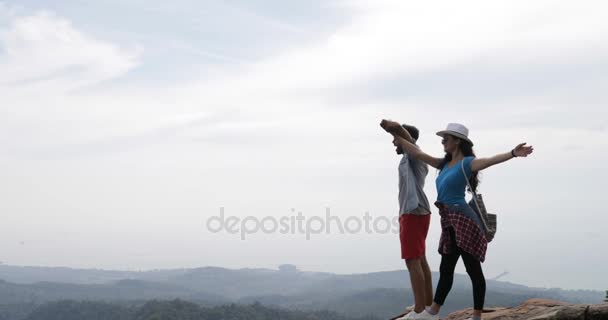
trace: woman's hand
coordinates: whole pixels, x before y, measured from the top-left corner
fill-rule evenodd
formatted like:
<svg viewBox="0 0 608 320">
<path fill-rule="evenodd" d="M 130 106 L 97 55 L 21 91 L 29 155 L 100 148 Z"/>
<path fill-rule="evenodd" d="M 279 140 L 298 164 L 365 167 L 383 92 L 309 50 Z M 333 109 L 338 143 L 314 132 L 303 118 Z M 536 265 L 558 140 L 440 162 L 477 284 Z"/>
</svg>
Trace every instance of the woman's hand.
<svg viewBox="0 0 608 320">
<path fill-rule="evenodd" d="M 526 157 L 532 153 L 533 153 L 533 149 L 534 150 L 532 146 L 526 146 L 526 143 L 521 143 L 514 148 L 512 152 L 516 157 Z"/>
<path fill-rule="evenodd" d="M 471 171 L 480 171 L 500 163 L 513 159 L 513 156 L 518 157 L 526 157 L 531 154 L 534 150 L 532 146 L 526 146 L 526 143 L 521 143 L 514 148 L 511 152 L 500 154 L 487 158 L 475 158 L 471 163 Z"/>
</svg>

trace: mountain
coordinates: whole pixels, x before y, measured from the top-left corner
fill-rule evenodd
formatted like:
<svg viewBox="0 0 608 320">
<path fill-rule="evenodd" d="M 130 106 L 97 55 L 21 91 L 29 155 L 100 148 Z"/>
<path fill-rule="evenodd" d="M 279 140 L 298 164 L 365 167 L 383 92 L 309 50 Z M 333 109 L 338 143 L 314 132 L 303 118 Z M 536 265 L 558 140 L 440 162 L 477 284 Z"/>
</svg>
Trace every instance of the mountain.
<svg viewBox="0 0 608 320">
<path fill-rule="evenodd" d="M 0 280 L 0 300 L 4 304 L 18 304 L 23 303 L 38 304 L 65 299 L 86 300 L 126 301 L 135 300 L 167 299 L 182 298 L 209 304 L 228 303 L 230 300 L 221 296 L 199 290 L 192 290 L 167 283 L 159 283 L 136 280 L 123 280 L 115 281 L 105 284 L 81 284 L 46 282 L 39 282 L 31 284 L 16 284 Z"/>
<path fill-rule="evenodd" d="M 378 320 L 378 318 L 366 317 L 359 317 L 353 318 L 326 311 L 318 312 L 295 311 L 265 307 L 258 303 L 247 305 L 238 305 L 232 304 L 213 307 L 202 307 L 197 304 L 177 299 L 170 301 L 150 301 L 140 306 L 123 306 L 104 302 L 76 301 L 61 301 L 44 304 L 30 313 L 24 320 L 215 320 L 219 319 L 242 320 Z"/>
<path fill-rule="evenodd" d="M 5 305 L 0 307 L 12 310 L 21 304 L 39 305 L 43 303 L 67 299 L 121 302 L 145 301 L 155 299 L 169 300 L 178 298 L 206 306 L 215 306 L 228 303 L 250 304 L 256 301 L 268 306 L 297 310 L 329 310 L 350 316 L 369 314 L 385 317 L 395 314 L 412 304 L 412 298 L 408 273 L 404 270 L 344 275 L 319 272 L 303 272 L 294 267 L 283 267 L 278 270 L 264 269 L 230 269 L 215 267 L 130 272 L 80 269 L 7 266 L 3 264 L 0 268 L 0 278 L 7 280 L 0 282 L 0 299 Z M 532 298 L 540 298 L 585 304 L 601 303 L 603 292 L 587 290 L 570 290 L 535 288 L 499 281 L 487 280 L 486 306 L 514 307 Z M 452 291 L 443 310 L 449 312 L 466 308 L 472 304 L 470 281 L 468 276 L 456 274 Z M 438 280 L 439 274 L 433 273 L 434 281 Z M 70 277 L 72 270 L 75 277 Z"/>
<path fill-rule="evenodd" d="M 133 319 L 134 311 L 127 307 L 103 302 L 81 301 L 59 301 L 45 304 L 34 310 L 24 319 L 28 320 L 129 320 Z"/>
<path fill-rule="evenodd" d="M 126 279 L 134 279 L 152 281 L 162 281 L 170 277 L 190 271 L 192 269 L 149 270 L 151 271 L 124 271 L 112 270 L 90 269 L 82 269 L 63 267 L 14 266 L 10 265 L 0 264 L 0 279 L 16 283 L 33 283 L 43 281 L 82 284 L 102 284 L 114 281 Z"/>
</svg>

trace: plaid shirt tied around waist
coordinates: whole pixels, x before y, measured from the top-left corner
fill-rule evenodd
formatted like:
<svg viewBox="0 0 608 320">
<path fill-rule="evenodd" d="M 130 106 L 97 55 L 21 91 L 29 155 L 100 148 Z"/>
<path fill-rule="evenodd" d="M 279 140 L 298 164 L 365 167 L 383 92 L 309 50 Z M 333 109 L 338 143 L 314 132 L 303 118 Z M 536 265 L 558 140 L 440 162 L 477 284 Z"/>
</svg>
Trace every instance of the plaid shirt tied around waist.
<svg viewBox="0 0 608 320">
<path fill-rule="evenodd" d="M 461 250 L 468 253 L 481 262 L 484 262 L 487 248 L 487 241 L 485 233 L 477 223 L 462 213 L 447 206 L 441 203 L 437 202 L 435 204 L 440 210 L 442 232 L 440 237 L 439 250 L 439 254 L 450 254 L 457 250 L 453 245 L 454 243 Z M 453 227 L 455 239 L 452 239 L 452 235 L 448 230 Z"/>
</svg>

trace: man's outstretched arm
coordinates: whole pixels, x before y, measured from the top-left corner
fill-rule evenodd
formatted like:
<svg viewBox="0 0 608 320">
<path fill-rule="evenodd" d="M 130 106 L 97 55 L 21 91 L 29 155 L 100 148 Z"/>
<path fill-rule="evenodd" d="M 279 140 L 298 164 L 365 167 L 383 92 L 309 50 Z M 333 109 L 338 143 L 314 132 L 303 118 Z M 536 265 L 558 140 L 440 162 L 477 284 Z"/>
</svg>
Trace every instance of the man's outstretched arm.
<svg viewBox="0 0 608 320">
<path fill-rule="evenodd" d="M 385 131 L 403 138 L 409 142 L 411 143 L 415 143 L 414 139 L 412 137 L 409 133 L 402 125 L 397 122 L 391 120 L 387 120 L 385 119 L 383 120 L 382 120 L 380 125 Z"/>
</svg>

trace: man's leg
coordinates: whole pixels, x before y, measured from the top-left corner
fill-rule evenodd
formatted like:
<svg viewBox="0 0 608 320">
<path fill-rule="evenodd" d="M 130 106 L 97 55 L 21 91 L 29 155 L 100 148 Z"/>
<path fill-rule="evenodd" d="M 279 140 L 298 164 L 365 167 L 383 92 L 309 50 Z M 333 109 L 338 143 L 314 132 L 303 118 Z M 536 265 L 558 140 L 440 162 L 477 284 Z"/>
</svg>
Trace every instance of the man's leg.
<svg viewBox="0 0 608 320">
<path fill-rule="evenodd" d="M 415 276 L 413 274 L 417 273 L 415 269 L 415 263 L 411 262 L 415 257 L 411 257 L 410 247 L 412 243 L 412 224 L 411 215 L 404 214 L 399 216 L 400 232 L 401 254 L 401 258 L 405 260 L 407 268 L 409 272 L 412 291 L 415 301 L 416 299 L 415 289 L 416 285 L 414 283 Z M 404 315 L 412 311 L 412 307 L 409 306 L 405 308 Z"/>
<path fill-rule="evenodd" d="M 425 300 L 426 296 L 425 289 L 425 278 L 421 263 L 421 258 L 417 258 L 415 259 L 406 259 L 406 263 L 410 276 L 411 285 L 415 302 L 414 312 L 419 313 L 425 310 Z"/>
<path fill-rule="evenodd" d="M 421 268 L 424 275 L 424 294 L 425 292 L 424 302 L 425 306 L 431 306 L 433 301 L 433 291 L 432 274 L 429 265 L 427 261 L 426 256 L 423 256 L 420 260 L 421 264 Z"/>
<path fill-rule="evenodd" d="M 422 312 L 429 303 L 427 305 L 427 296 L 430 296 L 432 301 L 432 282 L 429 286 L 431 289 L 427 291 L 427 273 L 430 282 L 431 280 L 430 270 L 424 270 L 429 268 L 425 256 L 426 245 L 425 244 L 430 222 L 430 214 L 425 215 L 410 215 L 406 218 L 404 231 L 406 231 L 403 242 L 405 251 L 402 253 L 402 257 L 405 259 L 410 275 L 411 284 L 415 302 L 414 312 L 418 313 Z"/>
</svg>

